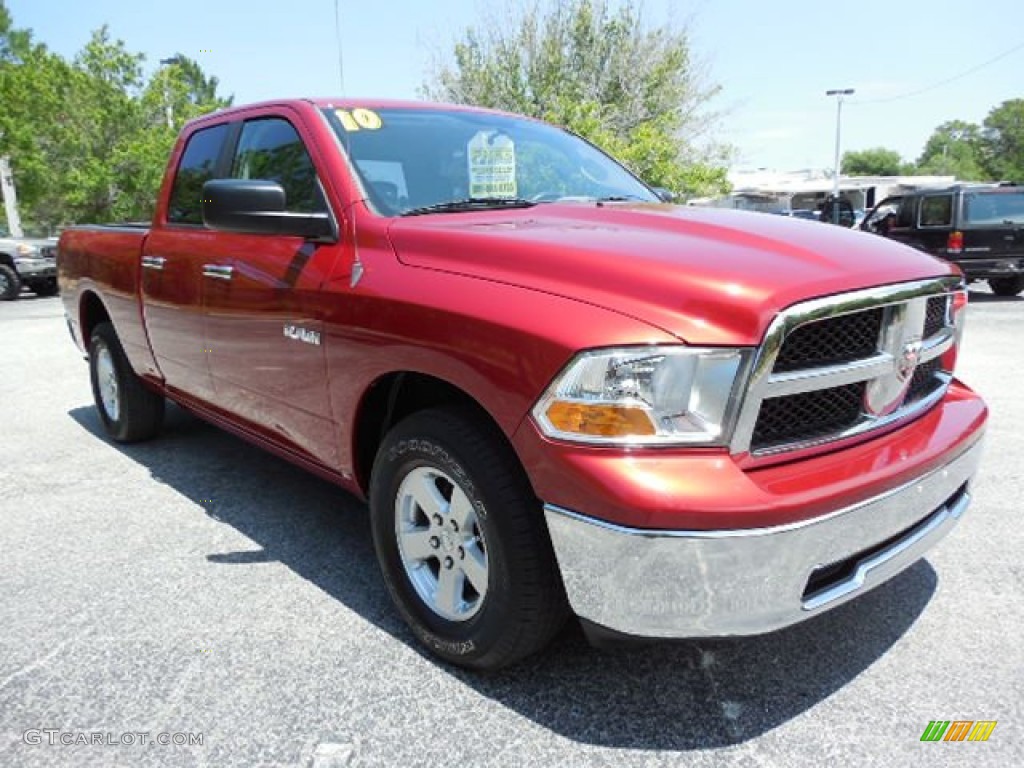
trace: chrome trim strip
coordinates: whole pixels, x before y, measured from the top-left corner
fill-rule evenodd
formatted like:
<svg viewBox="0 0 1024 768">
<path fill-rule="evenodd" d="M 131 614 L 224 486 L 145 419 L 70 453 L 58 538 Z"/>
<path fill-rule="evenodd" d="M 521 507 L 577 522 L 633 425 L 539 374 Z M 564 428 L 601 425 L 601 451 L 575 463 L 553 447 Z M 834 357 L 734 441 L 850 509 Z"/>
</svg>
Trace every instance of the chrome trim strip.
<svg viewBox="0 0 1024 768">
<path fill-rule="evenodd" d="M 878 377 L 895 370 L 895 359 L 890 353 L 882 353 L 873 357 L 844 364 L 792 371 L 772 375 L 765 386 L 765 398 L 796 394 L 841 386 Z"/>
<path fill-rule="evenodd" d="M 885 549 L 859 562 L 854 573 L 845 580 L 817 593 L 802 602 L 804 610 L 811 611 L 824 607 L 862 588 L 871 574 L 902 554 L 916 546 L 952 521 L 959 520 L 965 512 L 971 501 L 971 494 L 966 490 L 953 505 L 944 505 L 935 512 L 924 526 Z"/>
<path fill-rule="evenodd" d="M 919 355 L 920 363 L 928 362 L 937 357 L 939 357 L 951 348 L 954 344 L 956 335 L 955 330 L 952 326 L 947 326 L 939 333 L 923 341 L 922 348 Z"/>
<path fill-rule="evenodd" d="M 233 271 L 233 266 L 210 264 L 203 265 L 203 275 L 211 278 L 223 280 L 231 280 Z"/>
<path fill-rule="evenodd" d="M 886 427 L 897 421 L 911 418 L 942 397 L 930 397 L 882 417 L 865 421 L 844 432 L 806 441 L 791 442 L 751 451 L 752 438 L 762 404 L 766 398 L 833 387 L 874 378 L 867 370 L 875 366 L 882 376 L 894 370 L 904 334 L 891 331 L 902 326 L 891 322 L 893 313 L 905 317 L 909 312 L 919 319 L 922 328 L 928 298 L 964 289 L 965 284 L 961 276 L 944 277 L 865 289 L 839 295 L 815 299 L 795 305 L 780 313 L 771 324 L 753 362 L 747 388 L 729 447 L 732 455 L 747 454 L 752 462 L 784 452 L 796 451 L 855 436 Z M 879 354 L 871 358 L 835 366 L 773 374 L 774 365 L 787 336 L 801 325 L 878 307 L 887 307 L 887 316 L 882 326 L 889 331 L 880 339 Z M 947 329 L 922 343 L 922 352 L 928 352 L 919 362 L 926 362 L 941 354 L 954 343 L 955 329 Z M 883 359 L 892 360 L 887 371 L 883 366 Z M 812 386 L 811 381 L 823 386 Z"/>
<path fill-rule="evenodd" d="M 158 270 L 162 270 L 166 262 L 166 258 L 157 256 L 143 256 L 141 260 L 142 267 L 145 268 Z"/>
</svg>

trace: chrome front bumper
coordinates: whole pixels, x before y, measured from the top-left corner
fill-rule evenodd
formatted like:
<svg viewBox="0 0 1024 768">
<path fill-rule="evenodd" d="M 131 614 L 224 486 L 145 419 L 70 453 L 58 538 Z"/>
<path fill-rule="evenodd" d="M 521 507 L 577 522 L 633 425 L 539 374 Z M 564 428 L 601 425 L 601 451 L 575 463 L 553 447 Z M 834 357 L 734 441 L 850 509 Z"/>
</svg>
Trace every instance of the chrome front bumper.
<svg viewBox="0 0 1024 768">
<path fill-rule="evenodd" d="M 767 528 L 711 531 L 641 530 L 614 525 L 546 504 L 545 515 L 570 604 L 579 617 L 616 632 L 643 637 L 671 638 L 760 634 L 793 624 L 844 602 L 876 586 L 908 567 L 951 530 L 967 507 L 970 499 L 968 484 L 978 468 L 982 440 L 977 440 L 971 447 L 944 466 L 916 480 L 865 502 L 799 523 Z"/>
</svg>

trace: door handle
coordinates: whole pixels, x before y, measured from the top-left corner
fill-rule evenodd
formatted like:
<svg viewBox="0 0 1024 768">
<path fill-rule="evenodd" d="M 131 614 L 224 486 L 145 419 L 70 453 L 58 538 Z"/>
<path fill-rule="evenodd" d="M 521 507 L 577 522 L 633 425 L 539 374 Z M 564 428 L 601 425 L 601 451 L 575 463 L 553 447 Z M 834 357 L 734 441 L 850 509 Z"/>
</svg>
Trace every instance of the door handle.
<svg viewBox="0 0 1024 768">
<path fill-rule="evenodd" d="M 157 256 L 143 256 L 141 260 L 142 266 L 149 269 L 162 270 L 166 262 L 166 258 Z"/>
<path fill-rule="evenodd" d="M 221 280 L 231 280 L 233 272 L 233 267 L 228 265 L 206 264 L 203 267 L 203 276 Z"/>
</svg>

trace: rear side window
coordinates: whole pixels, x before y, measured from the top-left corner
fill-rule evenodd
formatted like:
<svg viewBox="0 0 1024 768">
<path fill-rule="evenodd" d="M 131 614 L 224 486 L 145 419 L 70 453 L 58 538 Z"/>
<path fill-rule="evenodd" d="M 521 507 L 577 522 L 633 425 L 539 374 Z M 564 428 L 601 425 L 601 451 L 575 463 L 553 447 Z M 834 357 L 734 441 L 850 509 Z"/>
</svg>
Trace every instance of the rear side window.
<svg viewBox="0 0 1024 768">
<path fill-rule="evenodd" d="M 203 184 L 213 178 L 219 156 L 228 132 L 228 124 L 220 124 L 215 126 L 197 131 L 189 139 L 180 161 L 172 190 L 167 216 L 168 223 L 202 225 L 201 195 Z"/>
<path fill-rule="evenodd" d="M 1024 224 L 1024 190 L 1019 191 L 966 194 L 964 200 L 964 218 L 967 223 L 978 225 L 996 226 L 1005 225 L 1019 225 Z"/>
<path fill-rule="evenodd" d="M 952 195 L 938 195 L 923 198 L 920 213 L 920 227 L 949 227 L 952 222 Z"/>
<path fill-rule="evenodd" d="M 278 182 L 285 190 L 287 211 L 298 213 L 326 212 L 326 206 L 312 161 L 299 135 L 289 122 L 280 118 L 267 118 L 247 121 L 243 126 L 233 162 L 232 178 L 269 180 Z"/>
</svg>

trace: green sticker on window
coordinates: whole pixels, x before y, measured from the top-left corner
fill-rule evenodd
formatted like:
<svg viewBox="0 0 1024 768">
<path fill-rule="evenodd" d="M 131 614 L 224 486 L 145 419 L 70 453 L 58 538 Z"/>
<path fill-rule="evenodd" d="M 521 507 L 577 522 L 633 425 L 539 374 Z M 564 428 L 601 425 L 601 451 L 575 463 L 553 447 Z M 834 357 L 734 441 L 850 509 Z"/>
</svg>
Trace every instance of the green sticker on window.
<svg viewBox="0 0 1024 768">
<path fill-rule="evenodd" d="M 517 196 L 515 145 L 509 136 L 492 131 L 480 131 L 474 135 L 467 146 L 467 155 L 470 198 L 513 198 Z"/>
</svg>

